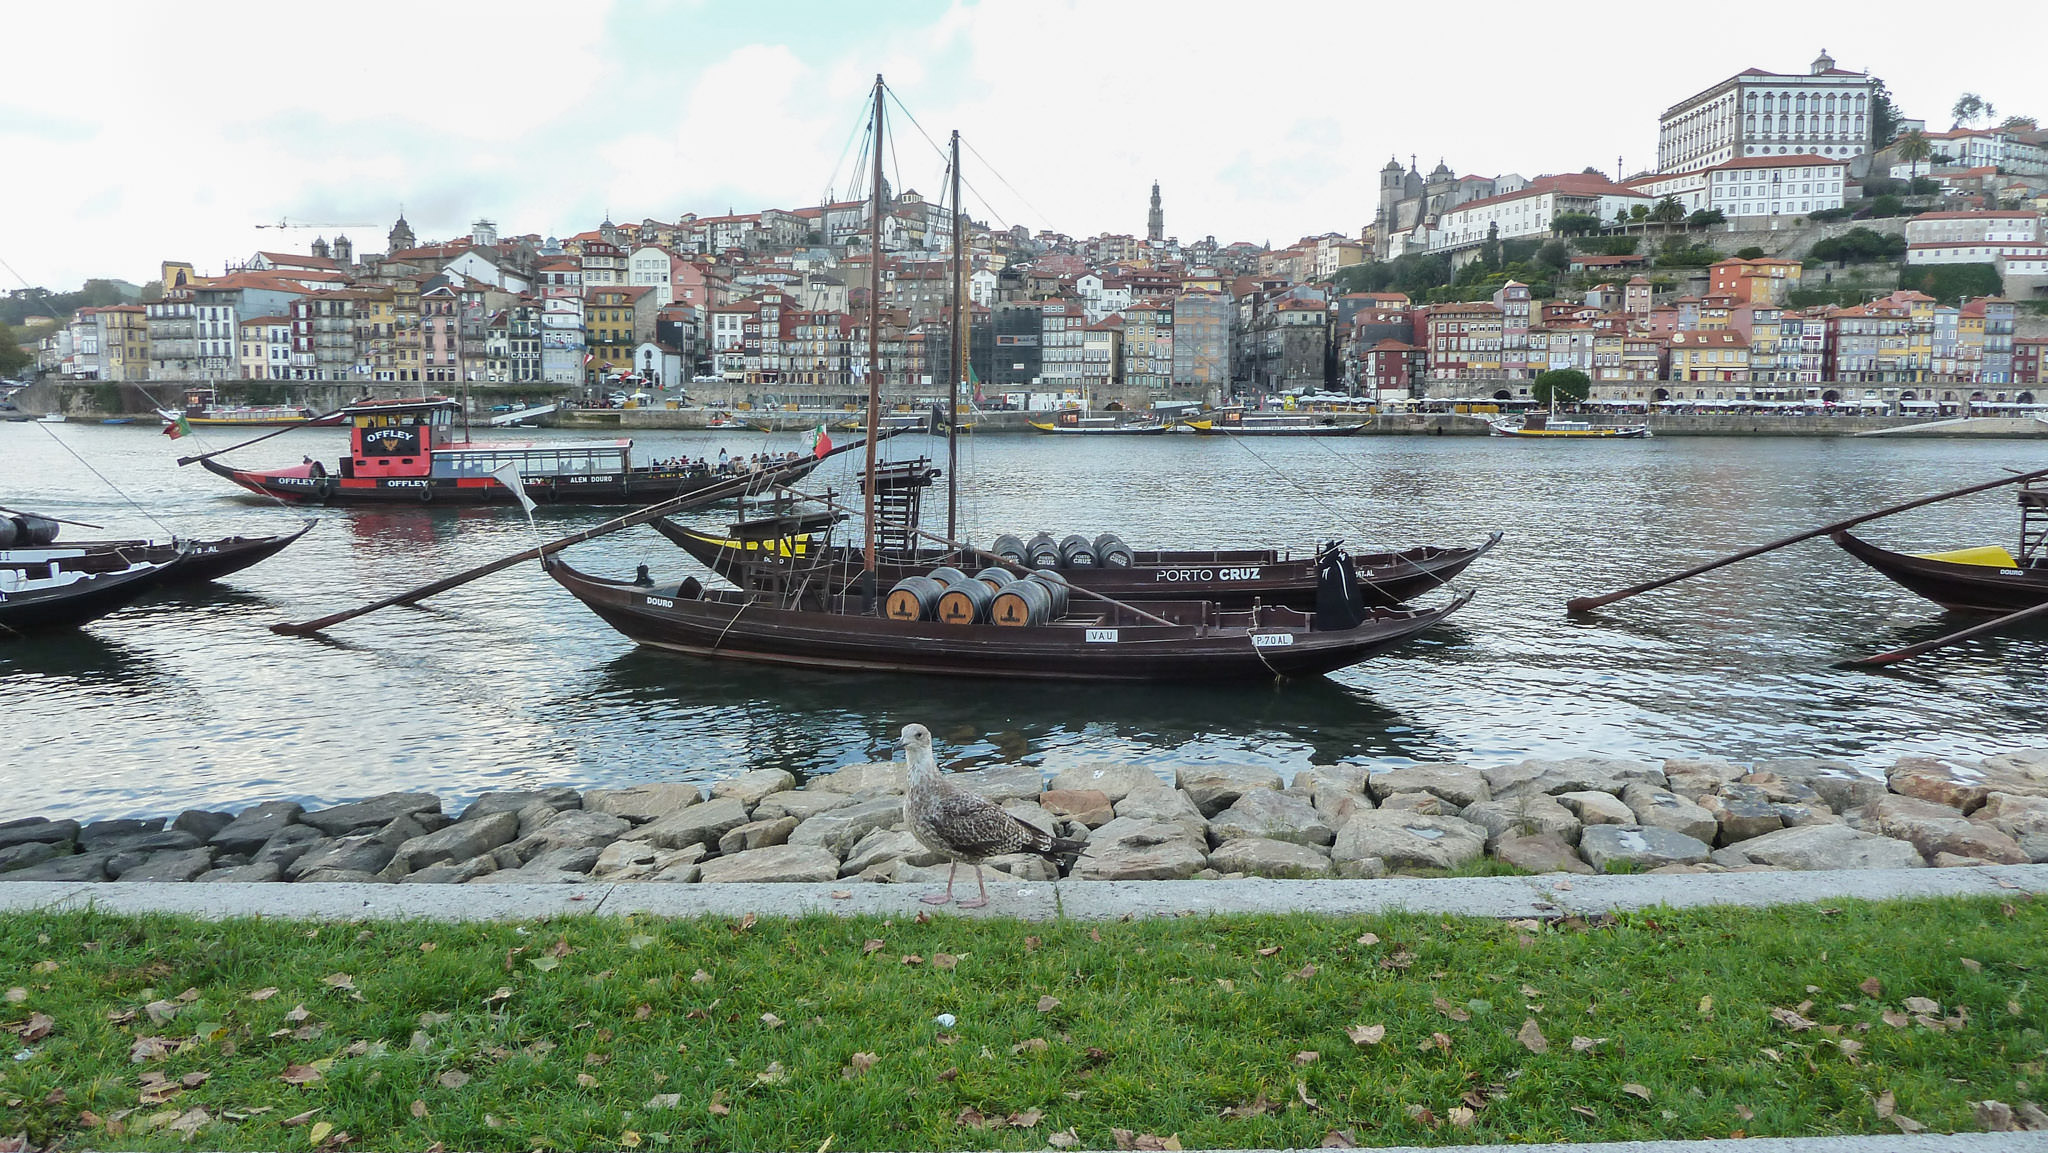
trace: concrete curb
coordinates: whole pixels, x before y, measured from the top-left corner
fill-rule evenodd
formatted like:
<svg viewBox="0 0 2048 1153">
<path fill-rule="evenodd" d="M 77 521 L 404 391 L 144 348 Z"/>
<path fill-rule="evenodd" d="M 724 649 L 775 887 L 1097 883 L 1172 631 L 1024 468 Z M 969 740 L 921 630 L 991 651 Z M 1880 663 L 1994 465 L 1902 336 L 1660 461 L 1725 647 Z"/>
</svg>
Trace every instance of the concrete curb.
<svg viewBox="0 0 2048 1153">
<path fill-rule="evenodd" d="M 2048 893 L 2048 864 L 1956 869 L 1906 869 L 1621 876 L 1542 876 L 1451 879 L 1172 881 L 1142 882 L 1005 882 L 990 885 L 991 905 L 975 911 L 920 903 L 936 886 L 845 882 L 837 884 L 672 884 L 652 883 L 405 885 L 368 884 L 40 882 L 0 883 L 0 912 L 93 909 L 117 913 L 170 913 L 215 918 L 504 920 L 641 913 L 666 916 L 908 915 L 923 911 L 985 918 L 1106 920 L 1199 915 L 1309 913 L 1344 917 L 1404 911 L 1507 919 L 1717 905 L 1754 908 L 1853 899 L 1926 898 Z"/>
</svg>

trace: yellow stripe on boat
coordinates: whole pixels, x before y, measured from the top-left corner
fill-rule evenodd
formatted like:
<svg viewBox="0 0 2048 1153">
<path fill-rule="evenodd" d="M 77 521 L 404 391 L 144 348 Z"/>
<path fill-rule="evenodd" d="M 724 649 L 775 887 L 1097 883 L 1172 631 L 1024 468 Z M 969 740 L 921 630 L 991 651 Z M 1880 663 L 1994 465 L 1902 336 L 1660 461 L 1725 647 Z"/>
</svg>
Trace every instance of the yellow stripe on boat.
<svg viewBox="0 0 2048 1153">
<path fill-rule="evenodd" d="M 1916 554 L 1919 558 L 1951 563 L 2001 568 L 2015 568 L 2019 565 L 2008 549 L 2001 546 L 1984 546 L 1972 548 L 1927 554 Z"/>
<path fill-rule="evenodd" d="M 743 541 L 731 538 L 722 538 L 699 533 L 692 533 L 699 539 L 713 544 L 722 549 L 745 552 L 756 552 L 769 551 L 784 558 L 799 557 L 807 555 L 812 538 L 808 536 L 794 538 L 786 537 L 780 538 L 765 548 L 760 541 Z"/>
</svg>

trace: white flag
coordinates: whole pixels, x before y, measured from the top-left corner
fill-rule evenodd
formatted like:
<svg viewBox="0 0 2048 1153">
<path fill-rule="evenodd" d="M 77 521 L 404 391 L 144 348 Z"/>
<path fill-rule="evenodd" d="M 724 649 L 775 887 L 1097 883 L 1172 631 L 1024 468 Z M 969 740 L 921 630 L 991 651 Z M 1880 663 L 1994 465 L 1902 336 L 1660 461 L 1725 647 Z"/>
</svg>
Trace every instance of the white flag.
<svg viewBox="0 0 2048 1153">
<path fill-rule="evenodd" d="M 515 463 L 508 462 L 493 472 L 493 477 L 501 484 L 511 491 L 526 513 L 531 516 L 536 507 L 535 502 L 526 494 L 521 476 Z"/>
</svg>

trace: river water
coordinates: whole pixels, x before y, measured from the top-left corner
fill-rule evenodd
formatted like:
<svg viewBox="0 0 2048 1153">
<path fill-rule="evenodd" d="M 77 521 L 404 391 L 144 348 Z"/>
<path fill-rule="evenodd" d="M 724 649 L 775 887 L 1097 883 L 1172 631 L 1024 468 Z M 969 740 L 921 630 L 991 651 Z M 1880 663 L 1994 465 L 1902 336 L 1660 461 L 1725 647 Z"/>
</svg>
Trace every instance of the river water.
<svg viewBox="0 0 2048 1153">
<path fill-rule="evenodd" d="M 532 545 L 535 537 L 518 510 L 318 510 L 319 527 L 280 556 L 207 589 L 159 595 L 72 635 L 0 644 L 0 819 L 32 814 L 92 819 L 287 799 L 326 804 L 397 789 L 436 791 L 453 807 L 487 789 L 714 779 L 753 767 L 808 772 L 891 755 L 901 725 L 925 722 L 953 767 L 1019 761 L 1053 769 L 1088 760 L 1258 763 L 1288 771 L 1311 764 L 1455 761 L 1486 766 L 1533 756 L 1840 756 L 1878 772 L 1903 751 L 1979 755 L 2048 743 L 2047 630 L 1970 643 L 1881 674 L 1833 670 L 1831 661 L 1934 637 L 1966 623 L 1888 583 L 1823 540 L 1802 543 L 1572 620 L 1563 605 L 1870 509 L 2043 464 L 2031 442 L 1697 438 L 1572 444 L 1452 436 L 1238 441 L 1175 435 L 1155 438 L 968 437 L 962 447 L 961 525 L 982 542 L 1003 531 L 1118 532 L 1136 548 L 1273 545 L 1300 551 L 1333 534 L 1360 548 L 1475 543 L 1496 528 L 1506 539 L 1460 580 L 1479 591 L 1470 606 L 1419 642 L 1322 680 L 1225 688 L 1106 688 L 782 672 L 639 651 L 529 564 L 308 639 L 276 636 L 266 626 L 348 608 Z M 290 529 L 298 516 L 174 458 L 236 439 L 215 429 L 172 443 L 150 426 L 0 424 L 0 503 L 106 526 L 74 537 L 257 534 Z M 1862 533 L 1891 547 L 1920 551 L 2016 541 L 2017 516 L 2007 489 L 1871 523 Z M 578 546 L 565 555 L 584 571 L 628 576 L 639 562 L 674 580 L 696 566 L 643 527 Z M 801 448 L 798 435 L 638 433 L 640 458 Z M 302 429 L 233 455 L 248 467 L 340 456 L 345 432 Z M 538 519 L 549 538 L 601 522 L 617 510 L 544 508 Z M 905 435 L 887 446 L 894 455 L 944 454 L 943 442 Z M 851 490 L 853 462 L 840 457 L 818 479 Z"/>
</svg>

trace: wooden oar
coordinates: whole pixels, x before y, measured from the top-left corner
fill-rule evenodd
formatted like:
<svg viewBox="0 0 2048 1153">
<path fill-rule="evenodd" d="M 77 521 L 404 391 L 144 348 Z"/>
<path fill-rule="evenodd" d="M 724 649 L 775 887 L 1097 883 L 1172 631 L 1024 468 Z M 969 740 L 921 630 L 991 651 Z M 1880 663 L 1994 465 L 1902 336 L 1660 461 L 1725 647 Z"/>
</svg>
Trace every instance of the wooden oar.
<svg viewBox="0 0 2048 1153">
<path fill-rule="evenodd" d="M 1892 651 L 1838 662 L 1834 667 L 1848 669 L 1891 665 L 1934 650 L 1990 633 L 2029 619 L 2048 615 L 2048 600 L 2044 602 L 1947 635 Z"/>
<path fill-rule="evenodd" d="M 557 552 L 573 545 L 643 523 L 671 513 L 690 510 L 745 494 L 763 480 L 763 474 L 746 474 L 698 491 L 655 504 L 595 526 L 367 605 L 304 622 L 281 622 L 272 625 L 270 630 L 281 635 L 308 635 L 387 607 L 411 604 L 498 571 Z M 863 442 L 853 442 L 825 453 L 826 458 L 862 446 Z"/>
<path fill-rule="evenodd" d="M 2048 476 L 2048 469 L 2041 469 L 1954 490 L 1892 506 L 1754 547 L 1673 575 L 1601 596 L 1576 598 L 1566 603 L 1567 612 L 1576 614 L 1588 611 L 1802 541 L 1844 530 L 1869 521 L 1955 498 Z"/>
<path fill-rule="evenodd" d="M 317 416 L 296 424 L 289 425 L 238 444 L 192 456 L 178 458 L 176 464 L 181 467 L 248 446 L 305 427 L 312 426 L 348 411 L 347 407 Z"/>
</svg>

